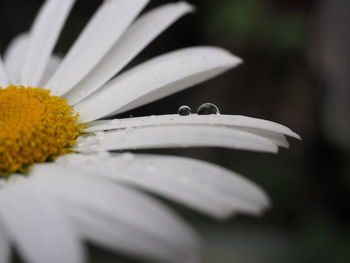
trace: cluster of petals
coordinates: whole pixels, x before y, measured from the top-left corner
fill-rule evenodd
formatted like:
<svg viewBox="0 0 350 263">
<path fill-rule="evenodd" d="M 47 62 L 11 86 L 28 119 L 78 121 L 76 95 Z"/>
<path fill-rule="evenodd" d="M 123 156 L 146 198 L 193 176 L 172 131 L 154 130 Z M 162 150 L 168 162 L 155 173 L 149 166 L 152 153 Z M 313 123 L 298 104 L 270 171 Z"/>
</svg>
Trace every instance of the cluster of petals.
<svg viewBox="0 0 350 263">
<path fill-rule="evenodd" d="M 100 120 L 132 109 L 172 94 L 216 76 L 240 64 L 242 60 L 222 48 L 206 46 L 186 48 L 158 56 L 120 74 L 122 69 L 163 31 L 185 14 L 192 12 L 194 8 L 183 1 L 164 5 L 139 15 L 149 0 L 105 0 L 93 16 L 65 56 L 61 58 L 53 54 L 53 50 L 75 0 L 47 0 L 38 14 L 30 31 L 15 38 L 9 46 L 0 62 L 0 86 L 5 87 L 11 84 L 45 88 L 51 90 L 52 94 L 65 98 L 80 116 L 79 121 L 86 125 L 85 133 L 80 137 L 71 154 L 61 156 L 51 163 L 39 163 L 32 166 L 28 175 L 13 175 L 6 179 L 0 179 L 0 263 L 10 262 L 11 249 L 16 249 L 25 261 L 31 263 L 79 263 L 87 261 L 84 241 L 139 258 L 145 258 L 154 262 L 199 262 L 199 239 L 191 227 L 150 193 L 158 195 L 215 218 L 224 219 L 239 213 L 259 215 L 270 206 L 269 198 L 260 187 L 234 172 L 210 163 L 188 158 L 162 155 L 130 153 L 131 150 L 181 147 L 220 147 L 263 152 L 276 153 L 279 147 L 288 147 L 286 136 L 300 138 L 287 127 L 269 121 L 234 115 L 166 115 L 121 119 Z"/>
</svg>

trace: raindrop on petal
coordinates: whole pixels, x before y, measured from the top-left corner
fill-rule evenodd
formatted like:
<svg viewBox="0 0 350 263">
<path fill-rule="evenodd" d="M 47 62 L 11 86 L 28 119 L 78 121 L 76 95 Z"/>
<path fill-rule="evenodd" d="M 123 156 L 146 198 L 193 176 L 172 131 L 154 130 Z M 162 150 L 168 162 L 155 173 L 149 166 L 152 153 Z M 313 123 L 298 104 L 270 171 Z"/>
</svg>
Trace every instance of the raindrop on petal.
<svg viewBox="0 0 350 263">
<path fill-rule="evenodd" d="M 211 103 L 204 103 L 198 108 L 197 113 L 199 115 L 207 115 L 216 114 L 220 114 L 219 110 L 217 106 Z"/>
<path fill-rule="evenodd" d="M 183 105 L 185 106 L 181 106 L 178 110 L 178 114 L 182 116 L 187 116 L 191 114 L 191 108 L 189 106 Z"/>
</svg>

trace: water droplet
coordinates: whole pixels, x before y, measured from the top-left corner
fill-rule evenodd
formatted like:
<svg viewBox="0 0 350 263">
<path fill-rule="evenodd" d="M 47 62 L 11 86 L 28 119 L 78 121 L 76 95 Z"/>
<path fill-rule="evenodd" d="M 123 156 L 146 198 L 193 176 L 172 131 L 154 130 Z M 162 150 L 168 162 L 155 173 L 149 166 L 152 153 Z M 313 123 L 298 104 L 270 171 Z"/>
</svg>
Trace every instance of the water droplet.
<svg viewBox="0 0 350 263">
<path fill-rule="evenodd" d="M 220 114 L 219 110 L 217 106 L 211 103 L 204 103 L 198 108 L 197 113 L 199 115 L 207 115 L 216 114 Z"/>
<path fill-rule="evenodd" d="M 185 106 L 181 106 L 178 110 L 178 114 L 182 116 L 187 116 L 191 114 L 191 108 L 189 106 L 183 105 Z"/>
<path fill-rule="evenodd" d="M 155 115 L 151 115 L 150 117 L 151 119 L 155 119 L 157 117 Z"/>
</svg>

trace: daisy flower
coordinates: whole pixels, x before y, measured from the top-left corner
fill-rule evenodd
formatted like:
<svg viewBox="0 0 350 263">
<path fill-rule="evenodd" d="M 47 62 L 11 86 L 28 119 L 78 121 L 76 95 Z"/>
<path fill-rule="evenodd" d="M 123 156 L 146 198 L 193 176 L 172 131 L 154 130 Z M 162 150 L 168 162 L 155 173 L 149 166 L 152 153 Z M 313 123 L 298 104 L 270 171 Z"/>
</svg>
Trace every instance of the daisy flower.
<svg viewBox="0 0 350 263">
<path fill-rule="evenodd" d="M 205 147 L 209 146 L 276 153 L 279 146 L 288 147 L 285 135 L 299 137 L 287 127 L 268 121 L 241 116 L 213 114 L 205 108 L 198 114 L 166 115 L 121 119 L 105 119 L 203 82 L 240 64 L 241 60 L 221 48 L 204 46 L 181 49 L 155 58 L 120 74 L 121 70 L 157 36 L 182 16 L 193 11 L 193 7 L 185 2 L 167 4 L 138 16 L 149 0 L 105 0 L 93 16 L 63 59 L 51 54 L 75 0 L 47 0 L 37 16 L 30 31 L 15 38 L 0 61 L 0 222 L 0 263 L 10 262 L 10 253 L 14 248 L 27 263 L 78 263 L 86 261 L 85 241 L 136 257 L 158 262 L 199 262 L 199 241 L 194 231 L 168 208 L 148 192 L 166 198 L 218 219 L 225 219 L 237 213 L 260 215 L 269 205 L 269 199 L 261 188 L 233 172 L 209 163 L 188 158 L 160 155 L 131 153 L 127 150 L 180 147 Z"/>
</svg>

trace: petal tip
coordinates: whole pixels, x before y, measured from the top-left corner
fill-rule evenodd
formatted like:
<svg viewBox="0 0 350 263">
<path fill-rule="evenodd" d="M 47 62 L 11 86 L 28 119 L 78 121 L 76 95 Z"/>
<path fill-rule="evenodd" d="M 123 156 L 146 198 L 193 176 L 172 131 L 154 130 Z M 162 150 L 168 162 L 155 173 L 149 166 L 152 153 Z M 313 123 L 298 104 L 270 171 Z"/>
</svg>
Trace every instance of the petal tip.
<svg viewBox="0 0 350 263">
<path fill-rule="evenodd" d="M 300 140 L 302 140 L 302 137 L 298 134 L 290 129 L 289 128 L 289 133 L 287 134 L 285 134 L 293 138 Z"/>
<path fill-rule="evenodd" d="M 228 62 L 231 67 L 235 67 L 241 65 L 239 64 L 243 64 L 244 60 L 241 58 L 233 54 L 229 51 L 225 49 L 220 48 L 222 52 L 224 52 L 226 54 L 228 61 Z"/>
<path fill-rule="evenodd" d="M 238 66 L 244 62 L 242 58 L 241 60 L 241 58 L 230 53 L 232 62 L 232 66 Z"/>
<path fill-rule="evenodd" d="M 293 137 L 297 139 L 302 141 L 303 140 L 301 136 L 294 132 L 293 131 L 294 136 Z"/>
<path fill-rule="evenodd" d="M 279 149 L 277 145 L 275 146 L 277 147 L 273 149 L 268 153 L 277 154 L 279 153 Z"/>
<path fill-rule="evenodd" d="M 211 52 L 215 52 L 212 54 L 216 54 L 219 58 L 220 57 L 223 62 L 224 60 L 228 67 L 233 68 L 231 67 L 235 67 L 243 63 L 245 61 L 239 57 L 233 54 L 228 50 L 220 47 L 211 46 L 208 46 L 203 48 L 207 48 L 208 51 L 211 50 Z"/>
<path fill-rule="evenodd" d="M 185 1 L 182 1 L 178 2 L 179 7 L 180 6 L 185 10 L 190 13 L 193 13 L 197 11 L 197 10 L 196 6 L 193 5 Z"/>
</svg>

